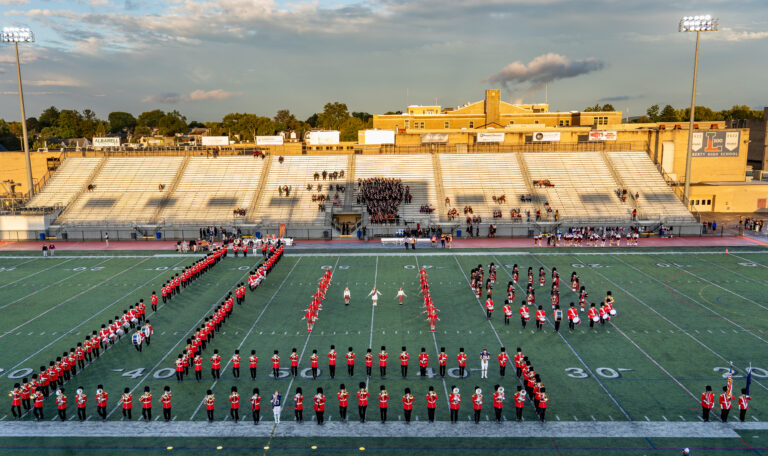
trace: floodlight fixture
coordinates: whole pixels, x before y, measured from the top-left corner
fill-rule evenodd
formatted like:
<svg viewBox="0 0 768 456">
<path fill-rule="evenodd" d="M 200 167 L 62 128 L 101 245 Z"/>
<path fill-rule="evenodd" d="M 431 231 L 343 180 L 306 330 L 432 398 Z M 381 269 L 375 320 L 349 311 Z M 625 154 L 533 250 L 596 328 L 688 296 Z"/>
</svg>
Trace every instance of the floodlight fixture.
<svg viewBox="0 0 768 456">
<path fill-rule="evenodd" d="M 34 34 L 29 28 L 13 27 L 4 27 L 0 33 L 0 42 L 14 43 L 25 42 L 34 42 L 35 40 Z"/>
<path fill-rule="evenodd" d="M 695 104 L 700 34 L 702 32 L 714 32 L 718 31 L 719 23 L 719 19 L 708 14 L 704 15 L 686 16 L 682 17 L 679 23 L 679 32 L 696 32 L 696 37 L 695 56 L 694 61 L 692 94 L 689 121 L 688 147 L 687 149 L 683 200 L 690 211 L 690 191 L 691 165 L 693 150 L 693 136 L 695 112 Z"/>
<path fill-rule="evenodd" d="M 23 146 L 25 154 L 28 195 L 31 198 L 34 192 L 30 154 L 23 94 L 18 47 L 18 43 L 31 43 L 35 41 L 34 34 L 29 28 L 17 27 L 3 27 L 0 33 L 0 42 L 10 43 L 14 44 L 16 60 L 19 95 L 23 141 Z"/>
</svg>

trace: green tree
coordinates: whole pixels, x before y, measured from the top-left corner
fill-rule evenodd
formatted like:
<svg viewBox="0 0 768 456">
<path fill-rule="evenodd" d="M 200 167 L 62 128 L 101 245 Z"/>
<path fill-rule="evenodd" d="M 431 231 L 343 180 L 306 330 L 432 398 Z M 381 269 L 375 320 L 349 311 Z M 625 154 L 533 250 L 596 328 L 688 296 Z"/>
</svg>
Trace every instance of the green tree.
<svg viewBox="0 0 768 456">
<path fill-rule="evenodd" d="M 749 106 L 744 105 L 738 106 L 734 105 L 731 109 L 720 111 L 725 120 L 748 119 L 763 119 L 763 111 L 756 110 L 752 110 Z"/>
<path fill-rule="evenodd" d="M 388 111 L 383 114 L 385 115 L 401 115 L 402 113 L 403 112 L 399 110 L 397 111 Z"/>
<path fill-rule="evenodd" d="M 41 129 L 46 127 L 50 127 L 55 126 L 58 119 L 60 113 L 58 109 L 52 106 L 42 112 L 38 119 L 39 124 Z"/>
<path fill-rule="evenodd" d="M 598 102 L 595 106 L 591 107 L 586 107 L 583 112 L 610 112 L 615 111 L 615 109 L 613 105 L 609 103 L 605 104 L 602 107 Z"/>
<path fill-rule="evenodd" d="M 221 122 L 205 122 L 205 127 L 209 129 L 209 136 L 223 136 L 226 132 L 222 126 Z"/>
<path fill-rule="evenodd" d="M 204 123 L 197 121 L 192 120 L 188 125 L 188 128 L 206 128 Z"/>
<path fill-rule="evenodd" d="M 152 135 L 152 130 L 150 127 L 142 125 L 137 125 L 134 130 L 131 139 L 132 142 L 137 142 L 143 137 L 147 137 Z"/>
<path fill-rule="evenodd" d="M 300 121 L 287 109 L 282 109 L 277 112 L 273 119 L 275 126 L 276 131 L 294 130 L 294 131 L 303 129 L 304 123 Z"/>
<path fill-rule="evenodd" d="M 10 124 L 6 122 L 2 119 L 0 119 L 0 143 L 5 149 L 10 150 L 21 150 L 21 141 L 17 135 L 12 131 Z"/>
<path fill-rule="evenodd" d="M 56 134 L 55 136 L 61 139 L 68 139 L 80 137 L 82 132 L 83 117 L 77 110 L 62 110 L 59 114 L 58 118 L 54 127 Z"/>
<path fill-rule="evenodd" d="M 186 118 L 176 110 L 175 110 L 164 115 L 158 122 L 157 126 L 161 135 L 166 136 L 173 136 L 179 133 L 186 133 L 187 127 Z"/>
<path fill-rule="evenodd" d="M 317 128 L 319 125 L 319 118 L 320 114 L 318 113 L 314 113 L 314 114 L 307 118 L 306 123 L 312 128 Z"/>
<path fill-rule="evenodd" d="M 324 111 L 318 115 L 318 125 L 322 128 L 330 130 L 340 130 L 341 126 L 347 121 L 350 115 L 346 104 L 337 102 L 328 102 L 324 107 Z"/>
<path fill-rule="evenodd" d="M 680 121 L 677 111 L 670 105 L 668 103 L 662 110 L 659 116 L 659 121 L 664 122 L 676 122 Z"/>
<path fill-rule="evenodd" d="M 151 128 L 155 128 L 159 127 L 160 120 L 166 115 L 162 110 L 156 109 L 158 110 L 149 111 L 141 113 L 137 119 L 137 125 L 146 126 Z"/>
<path fill-rule="evenodd" d="M 131 113 L 125 112 L 112 112 L 108 115 L 109 127 L 109 131 L 112 133 L 125 132 L 129 132 L 133 131 L 137 124 L 137 120 Z"/>
<path fill-rule="evenodd" d="M 349 141 L 356 142 L 358 139 L 358 131 L 364 128 L 365 124 L 360 118 L 356 117 L 350 117 L 340 126 L 340 141 Z"/>
<path fill-rule="evenodd" d="M 257 136 L 273 135 L 275 132 L 275 123 L 267 117 L 263 116 L 258 116 L 254 114 L 243 114 L 239 120 L 236 126 L 237 131 L 240 136 L 241 140 L 245 139 L 249 139 L 255 142 Z"/>
<path fill-rule="evenodd" d="M 648 108 L 646 112 L 648 117 L 651 122 L 659 122 L 660 116 L 660 108 L 658 104 L 655 104 Z"/>
<path fill-rule="evenodd" d="M 372 114 L 365 112 L 353 112 L 351 116 L 359 119 L 365 124 L 367 124 L 371 119 L 372 121 L 373 116 Z"/>
</svg>

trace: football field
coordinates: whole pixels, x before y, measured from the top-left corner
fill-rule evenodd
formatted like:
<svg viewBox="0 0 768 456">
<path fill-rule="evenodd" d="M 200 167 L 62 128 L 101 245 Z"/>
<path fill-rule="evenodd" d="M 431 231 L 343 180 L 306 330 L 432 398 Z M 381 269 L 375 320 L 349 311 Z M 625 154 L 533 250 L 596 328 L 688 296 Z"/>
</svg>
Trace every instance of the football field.
<svg viewBox="0 0 768 456">
<path fill-rule="evenodd" d="M 177 383 L 172 364 L 202 320 L 262 259 L 228 257 L 154 313 L 146 306 L 154 331 L 150 345 L 139 354 L 125 336 L 63 386 L 70 400 L 67 423 L 59 423 L 53 397 L 45 399 L 45 421 L 36 423 L 31 413 L 15 423 L 7 406 L 0 411 L 0 454 L 112 454 L 254 452 L 269 454 L 384 454 L 405 453 L 507 454 L 519 450 L 534 454 L 679 454 L 681 447 L 691 447 L 694 454 L 721 455 L 768 454 L 768 254 L 768 250 L 752 247 L 730 249 L 640 249 L 424 250 L 310 251 L 290 250 L 257 289 L 246 296 L 204 351 L 203 378 L 198 382 L 191 376 Z M 197 257 L 151 252 L 61 252 L 53 258 L 5 252 L 0 257 L 0 381 L 7 390 L 142 298 L 148 303 L 151 292 Z M 566 282 L 574 270 L 589 293 L 589 301 L 599 303 L 610 289 L 618 315 L 607 324 L 588 327 L 585 314 L 574 332 L 564 324 L 558 334 L 553 330 L 549 298 L 551 268 L 561 273 L 561 307 L 579 301 Z M 512 367 L 501 378 L 495 357 L 503 345 L 511 355 L 520 346 L 540 375 L 550 398 L 546 424 L 539 423 L 531 405 L 525 406 L 523 423 L 517 423 L 511 397 L 519 382 Z M 525 286 L 527 267 L 534 267 L 538 303 L 547 310 L 548 324 L 539 332 L 531 320 L 525 330 L 516 316 L 505 326 L 501 309 L 506 287 L 516 263 Z M 711 423 L 701 423 L 699 398 L 707 384 L 719 395 L 733 364 L 735 396 L 744 387 L 747 368 L 752 365 L 751 404 L 746 423 L 739 424 L 736 402 L 728 424 L 720 423 L 717 405 Z M 357 421 L 357 401 L 350 398 L 349 423 L 339 421 L 336 393 L 343 382 L 353 397 L 362 381 L 375 396 L 383 384 L 392 397 L 387 424 L 381 424 L 376 400 L 371 400 L 365 425 Z M 491 261 L 498 266 L 494 315 L 486 319 L 483 296 L 479 301 L 469 287 L 470 270 L 480 264 L 487 271 Z M 323 272 L 333 270 L 331 286 L 314 330 L 308 333 L 302 317 Z M 433 334 L 425 320 L 417 271 L 425 266 L 440 320 Z M 390 357 L 385 378 L 379 374 L 378 361 L 367 378 L 362 358 L 369 347 L 375 355 L 384 345 Z M 323 427 L 314 424 L 310 399 L 321 386 L 328 398 Z M 147 385 L 155 397 L 152 423 L 141 422 L 138 397 Z M 458 424 L 448 423 L 447 392 L 458 386 L 463 397 Z M 496 384 L 506 387 L 507 397 L 501 424 L 495 423 L 491 397 Z M 98 383 L 110 394 L 107 424 L 96 415 L 95 393 Z M 124 421 L 117 400 L 125 387 L 134 391 L 133 421 Z M 88 396 L 87 422 L 76 421 L 74 390 L 81 385 Z M 158 399 L 166 384 L 173 392 L 172 422 L 164 423 Z M 405 425 L 400 398 L 407 386 L 416 397 L 412 424 Z M 257 386 L 263 398 L 260 424 L 254 427 L 247 398 Z M 431 385 L 440 397 L 435 424 L 427 423 L 425 395 Z M 241 393 L 240 423 L 231 422 L 227 398 L 233 385 Z M 306 398 L 303 424 L 294 424 L 292 397 L 300 386 Z M 479 425 L 473 422 L 470 397 L 478 386 L 486 397 Z M 275 426 L 268 399 L 277 390 L 285 400 L 280 423 Z M 208 424 L 202 399 L 209 388 L 216 396 L 215 423 Z M 223 357 L 221 379 L 212 379 L 208 359 L 216 348 Z M 326 355 L 333 344 L 340 355 L 334 380 L 329 377 Z M 481 380 L 479 354 L 486 347 L 492 356 L 488 378 Z M 397 357 L 404 345 L 411 357 L 407 378 L 402 378 Z M 313 381 L 308 361 L 313 349 L 321 356 L 319 378 Z M 348 376 L 343 356 L 351 346 L 357 356 L 354 376 Z M 288 374 L 288 356 L 295 347 L 300 356 L 298 377 Z M 449 356 L 446 377 L 438 375 L 437 354 L 443 346 Z M 430 357 L 427 375 L 421 378 L 416 359 L 423 347 Z M 239 378 L 234 377 L 229 361 L 237 348 L 244 359 Z M 456 358 L 461 346 L 469 356 L 467 372 L 460 378 Z M 269 359 L 277 349 L 282 359 L 280 377 L 273 379 Z M 251 381 L 247 359 L 253 349 L 259 359 L 257 379 Z M 367 295 L 375 284 L 382 294 L 375 308 Z M 538 267 L 546 268 L 546 285 L 538 287 Z M 342 298 L 345 285 L 351 289 L 351 306 L 345 306 Z M 401 307 L 395 296 L 401 286 L 408 297 Z M 518 286 L 515 313 L 525 292 Z"/>
</svg>

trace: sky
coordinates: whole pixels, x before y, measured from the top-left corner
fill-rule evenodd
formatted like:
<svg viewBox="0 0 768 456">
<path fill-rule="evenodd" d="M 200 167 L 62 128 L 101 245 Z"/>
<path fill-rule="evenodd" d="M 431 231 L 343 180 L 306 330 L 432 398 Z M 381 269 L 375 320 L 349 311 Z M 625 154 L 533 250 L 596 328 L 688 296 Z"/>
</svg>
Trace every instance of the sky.
<svg viewBox="0 0 768 456">
<path fill-rule="evenodd" d="M 346 103 L 350 110 L 377 113 L 404 109 L 407 104 L 437 104 L 448 107 L 482 99 L 486 88 L 501 88 L 504 101 L 532 103 L 545 101 L 545 86 L 551 110 L 579 110 L 597 103 L 610 103 L 631 116 L 641 115 L 654 103 L 683 107 L 690 104 L 695 33 L 678 33 L 678 22 L 683 15 L 709 14 L 720 19 L 720 31 L 701 34 L 697 104 L 717 109 L 744 104 L 760 109 L 768 104 L 768 50 L 768 0 L 757 0 L 288 0 L 0 0 L 0 26 L 32 27 L 37 42 L 20 46 L 27 115 L 36 116 L 50 105 L 66 109 L 93 109 L 101 119 L 113 111 L 179 110 L 189 120 L 214 121 L 231 112 L 251 112 L 272 117 L 278 109 L 289 109 L 303 120 L 332 100 Z M 20 117 L 13 46 L 0 44 L 0 118 L 14 120 Z"/>
</svg>

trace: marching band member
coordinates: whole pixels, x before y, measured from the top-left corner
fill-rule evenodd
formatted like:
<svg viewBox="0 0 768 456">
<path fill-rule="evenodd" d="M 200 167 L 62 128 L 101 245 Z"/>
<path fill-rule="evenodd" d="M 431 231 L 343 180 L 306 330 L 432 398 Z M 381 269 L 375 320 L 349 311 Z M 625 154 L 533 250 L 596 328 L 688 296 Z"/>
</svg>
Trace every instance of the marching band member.
<svg viewBox="0 0 768 456">
<path fill-rule="evenodd" d="M 712 387 L 710 385 L 706 385 L 705 392 L 701 394 L 702 417 L 704 422 L 708 422 L 709 420 L 710 413 L 714 406 L 714 395 L 712 391 Z"/>
<path fill-rule="evenodd" d="M 349 394 L 344 385 L 343 382 L 340 386 L 340 390 L 337 394 L 337 398 L 339 403 L 339 412 L 341 421 L 344 422 L 346 421 L 348 404 Z"/>
<path fill-rule="evenodd" d="M 504 390 L 503 386 L 498 385 L 494 385 L 495 391 L 493 395 L 493 401 L 495 416 L 497 422 L 501 422 L 503 407 L 503 403 L 505 399 Z"/>
<path fill-rule="evenodd" d="M 205 405 L 206 409 L 207 417 L 209 422 L 214 422 L 215 398 L 213 394 L 212 390 L 208 389 L 205 396 L 203 400 L 203 404 Z"/>
<path fill-rule="evenodd" d="M 403 290 L 403 289 L 401 286 L 398 291 L 396 296 L 398 300 L 400 305 L 403 305 L 404 301 L 404 300 L 407 296 Z"/>
<path fill-rule="evenodd" d="M 354 375 L 355 357 L 356 356 L 354 352 L 352 347 L 348 347 L 348 352 L 345 356 L 347 367 L 348 374 L 351 378 Z"/>
<path fill-rule="evenodd" d="M 259 391 L 258 387 L 253 389 L 253 394 L 248 401 L 251 403 L 252 414 L 252 418 L 255 426 L 259 424 L 260 418 L 261 398 L 259 395 Z"/>
<path fill-rule="evenodd" d="M 348 286 L 346 286 L 343 293 L 345 305 L 348 306 L 350 302 L 351 297 L 351 293 Z"/>
<path fill-rule="evenodd" d="M 56 390 L 56 403 L 59 417 L 61 421 L 66 421 L 67 401 L 67 397 L 64 393 L 64 388 L 60 388 Z"/>
<path fill-rule="evenodd" d="M 359 382 L 359 390 L 356 395 L 358 399 L 358 408 L 360 420 L 361 423 L 365 423 L 366 419 L 366 414 L 369 396 L 369 392 L 367 391 L 365 382 Z"/>
<path fill-rule="evenodd" d="M 749 408 L 749 402 L 752 398 L 747 392 L 746 388 L 741 390 L 741 395 L 738 399 L 739 413 L 739 419 L 741 422 L 745 422 L 746 413 Z"/>
<path fill-rule="evenodd" d="M 166 385 L 162 394 L 159 401 L 160 401 L 164 419 L 167 423 L 171 420 L 172 400 L 172 395 L 170 389 L 170 387 Z"/>
<path fill-rule="evenodd" d="M 324 414 L 326 401 L 326 397 L 323 393 L 323 388 L 318 386 L 317 393 L 313 399 L 317 422 L 318 425 L 322 425 L 324 422 Z"/>
<path fill-rule="evenodd" d="M 427 395 L 426 396 L 426 402 L 428 414 L 428 421 L 433 424 L 434 420 L 435 410 L 437 406 L 438 396 L 434 390 L 434 386 L 429 386 Z"/>
<path fill-rule="evenodd" d="M 526 306 L 526 301 L 522 301 L 521 306 L 519 312 L 521 320 L 522 328 L 525 329 L 527 321 L 529 321 L 530 317 L 529 309 L 527 305 Z"/>
<path fill-rule="evenodd" d="M 77 416 L 80 421 L 85 421 L 86 417 L 86 413 L 87 397 L 85 394 L 82 386 L 79 386 L 76 392 L 76 396 Z"/>
<path fill-rule="evenodd" d="M 380 415 L 381 423 L 385 423 L 387 418 L 387 414 L 389 395 L 386 390 L 384 385 L 380 385 L 380 392 L 378 395 Z"/>
<path fill-rule="evenodd" d="M 152 407 L 152 396 L 150 392 L 150 387 L 145 385 L 144 389 L 144 393 L 140 396 L 139 400 L 142 405 L 142 417 L 147 421 L 151 421 Z"/>
<path fill-rule="evenodd" d="M 723 386 L 723 393 L 719 397 L 719 403 L 721 410 L 721 419 L 723 423 L 727 422 L 729 413 L 732 406 L 732 401 L 733 397 L 729 394 L 727 386 Z"/>
<path fill-rule="evenodd" d="M 452 392 L 449 396 L 450 419 L 451 423 L 458 423 L 458 414 L 460 406 L 461 400 L 459 389 L 454 385 L 451 390 Z"/>
<path fill-rule="evenodd" d="M 474 415 L 474 420 L 475 424 L 479 424 L 480 418 L 483 402 L 482 390 L 476 386 L 475 389 L 475 394 L 473 394 L 472 399 Z"/>
<path fill-rule="evenodd" d="M 133 397 L 129 388 L 127 386 L 124 390 L 124 394 L 120 397 L 119 403 L 122 407 L 122 414 L 124 418 L 131 420 L 132 418 Z"/>
<path fill-rule="evenodd" d="M 569 328 L 571 331 L 575 330 L 575 325 L 580 324 L 580 319 L 578 315 L 578 311 L 575 307 L 575 305 L 572 301 L 569 308 L 567 312 L 567 316 L 569 323 Z"/>
<path fill-rule="evenodd" d="M 410 388 L 406 387 L 404 391 L 404 395 L 402 399 L 403 403 L 404 411 L 404 415 L 406 424 L 410 423 L 411 416 L 415 399 L 411 392 Z"/>
<path fill-rule="evenodd" d="M 517 421 L 522 421 L 522 414 L 526 399 L 526 393 L 522 386 L 518 384 L 517 391 L 514 395 L 514 399 L 516 411 L 516 417 Z"/>
</svg>

